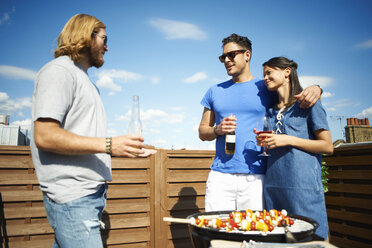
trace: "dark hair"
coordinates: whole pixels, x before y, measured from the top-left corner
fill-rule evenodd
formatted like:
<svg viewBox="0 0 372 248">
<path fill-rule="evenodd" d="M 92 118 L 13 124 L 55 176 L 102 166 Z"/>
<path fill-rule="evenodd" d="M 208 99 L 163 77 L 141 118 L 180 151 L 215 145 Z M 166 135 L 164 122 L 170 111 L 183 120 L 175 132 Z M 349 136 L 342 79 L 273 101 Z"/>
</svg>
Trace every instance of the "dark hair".
<svg viewBox="0 0 372 248">
<path fill-rule="evenodd" d="M 263 63 L 263 66 L 267 66 L 273 68 L 278 68 L 283 70 L 287 68 L 291 68 L 291 73 L 289 78 L 290 80 L 289 105 L 295 102 L 294 94 L 295 95 L 299 94 L 302 90 L 303 90 L 300 84 L 297 73 L 297 67 L 298 67 L 297 63 L 284 57 L 274 57 L 267 61 L 267 62 Z"/>
<path fill-rule="evenodd" d="M 222 46 L 222 47 L 226 45 L 228 43 L 232 42 L 236 43 L 242 47 L 252 52 L 252 42 L 246 37 L 238 35 L 234 33 L 227 37 L 222 40 L 223 45 Z"/>
</svg>

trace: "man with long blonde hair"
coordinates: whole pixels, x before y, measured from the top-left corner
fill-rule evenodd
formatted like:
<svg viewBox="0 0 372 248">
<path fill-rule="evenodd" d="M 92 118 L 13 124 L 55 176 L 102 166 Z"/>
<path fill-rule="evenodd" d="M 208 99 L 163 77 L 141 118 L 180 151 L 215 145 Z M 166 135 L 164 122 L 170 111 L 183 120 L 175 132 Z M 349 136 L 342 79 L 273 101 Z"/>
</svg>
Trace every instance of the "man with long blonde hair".
<svg viewBox="0 0 372 248">
<path fill-rule="evenodd" d="M 55 58 L 41 69 L 36 77 L 33 97 L 32 114 L 33 122 L 31 140 L 31 149 L 33 161 L 44 198 L 44 203 L 49 222 L 55 232 L 55 238 L 53 247 L 103 247 L 99 228 L 103 225 L 101 218 L 106 203 L 107 181 L 112 181 L 111 168 L 111 156 L 140 157 L 149 156 L 149 152 L 144 149 L 143 137 L 139 135 L 125 135 L 114 137 L 106 137 L 106 119 L 104 107 L 97 88 L 90 80 L 87 72 L 90 67 L 94 66 L 98 68 L 104 64 L 103 56 L 108 51 L 106 29 L 105 25 L 95 17 L 84 14 L 77 14 L 67 22 L 58 38 L 58 46 L 54 54 Z"/>
</svg>

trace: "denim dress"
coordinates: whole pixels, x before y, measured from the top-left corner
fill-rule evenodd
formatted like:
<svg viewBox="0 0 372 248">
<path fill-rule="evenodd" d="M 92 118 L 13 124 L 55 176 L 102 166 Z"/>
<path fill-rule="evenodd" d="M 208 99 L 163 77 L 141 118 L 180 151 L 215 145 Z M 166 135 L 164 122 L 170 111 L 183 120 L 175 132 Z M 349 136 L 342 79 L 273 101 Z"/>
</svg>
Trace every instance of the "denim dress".
<svg viewBox="0 0 372 248">
<path fill-rule="evenodd" d="M 267 168 L 264 185 L 264 198 L 267 209 L 286 209 L 289 213 L 308 217 L 318 222 L 319 227 L 316 231 L 316 235 L 326 239 L 329 232 L 323 187 L 321 177 L 321 154 L 314 154 L 289 146 L 270 149 L 269 152 L 270 156 L 268 157 Z M 319 100 L 312 108 L 301 108 L 297 102 L 285 111 L 279 117 L 278 110 L 270 109 L 266 112 L 272 129 L 279 134 L 281 133 L 306 139 L 315 139 L 314 135 L 314 131 L 321 129 L 329 130 L 325 112 Z"/>
</svg>

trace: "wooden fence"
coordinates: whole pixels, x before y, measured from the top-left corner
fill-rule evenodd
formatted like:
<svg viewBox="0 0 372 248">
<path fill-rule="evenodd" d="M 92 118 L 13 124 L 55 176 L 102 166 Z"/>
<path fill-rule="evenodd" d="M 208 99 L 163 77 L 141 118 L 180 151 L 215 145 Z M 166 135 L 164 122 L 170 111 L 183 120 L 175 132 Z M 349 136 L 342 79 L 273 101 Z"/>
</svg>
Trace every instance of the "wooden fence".
<svg viewBox="0 0 372 248">
<path fill-rule="evenodd" d="M 326 194 L 326 200 L 328 217 L 331 235 L 331 243 L 340 247 L 372 247 L 372 143 L 360 143 L 358 144 L 347 144 L 336 149 L 333 156 L 323 158 L 329 169 L 329 182 L 328 186 L 329 190 Z"/>
<path fill-rule="evenodd" d="M 204 211 L 205 184 L 214 155 L 214 151 L 159 150 L 156 154 L 150 158 L 130 159 L 113 157 L 112 161 L 113 173 L 113 181 L 109 183 L 108 199 L 103 218 L 106 228 L 102 234 L 105 247 L 136 248 L 146 247 L 157 248 L 192 248 L 186 224 L 170 224 L 163 221 L 163 217 L 168 216 L 184 218 L 190 214 Z M 328 157 L 324 159 L 329 167 L 329 191 L 326 195 L 327 208 L 331 233 L 331 243 L 341 247 L 371 247 L 372 239 L 372 225 L 372 144 L 358 146 L 347 146 L 336 149 L 334 156 Z M 17 248 L 22 247 L 51 247 L 54 237 L 53 231 L 48 223 L 42 201 L 42 196 L 32 163 L 29 147 L 15 146 L 0 146 L 0 196 L 1 244 L 5 247 Z"/>
<path fill-rule="evenodd" d="M 159 183 L 156 194 L 160 205 L 155 213 L 156 217 L 157 225 L 155 226 L 156 232 L 163 235 L 156 236 L 156 247 L 183 248 L 188 248 L 192 247 L 189 234 L 187 229 L 187 225 L 183 224 L 168 224 L 161 220 L 165 216 L 169 216 L 179 218 L 184 218 L 193 213 L 204 211 L 204 199 L 206 182 L 212 161 L 213 161 L 214 152 L 206 151 L 164 151 L 160 151 L 161 163 L 157 165 L 159 175 L 155 177 Z"/>
<path fill-rule="evenodd" d="M 103 215 L 103 222 L 107 225 L 102 235 L 105 247 L 137 248 L 146 247 L 171 247 L 179 248 L 191 246 L 186 225 L 170 225 L 161 219 L 166 216 L 184 217 L 204 209 L 204 201 L 205 183 L 214 154 L 214 152 L 206 151 L 174 151 L 158 150 L 157 154 L 149 158 L 134 159 L 120 158 L 116 157 L 112 158 L 113 181 L 109 183 L 107 206 Z M 42 195 L 33 166 L 29 147 L 17 146 L 0 146 L 0 200 L 1 242 L 2 246 L 11 248 L 28 247 L 38 248 L 51 247 L 54 237 L 53 231 L 48 223 L 42 201 Z"/>
</svg>

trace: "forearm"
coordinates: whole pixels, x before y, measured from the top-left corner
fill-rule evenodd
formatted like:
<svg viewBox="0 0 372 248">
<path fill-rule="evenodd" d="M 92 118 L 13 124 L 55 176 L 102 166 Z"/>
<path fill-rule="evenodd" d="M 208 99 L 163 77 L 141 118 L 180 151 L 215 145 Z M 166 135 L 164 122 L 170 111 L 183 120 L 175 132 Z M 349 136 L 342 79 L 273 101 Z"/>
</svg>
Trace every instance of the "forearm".
<svg viewBox="0 0 372 248">
<path fill-rule="evenodd" d="M 290 139 L 289 145 L 308 152 L 318 154 L 332 154 L 333 152 L 333 144 L 328 141 L 324 140 L 312 140 L 299 138 L 299 137 L 290 136 L 289 135 Z"/>
<path fill-rule="evenodd" d="M 38 148 L 39 149 L 51 152 L 68 155 L 88 154 L 101 153 L 105 153 L 106 149 L 105 145 L 106 143 L 105 138 L 101 138 L 80 136 L 59 127 L 54 124 L 46 124 L 38 125 L 36 121 L 34 131 L 34 135 L 35 143 Z"/>
<path fill-rule="evenodd" d="M 214 112 L 207 108 L 204 108 L 204 109 L 201 121 L 199 127 L 199 138 L 203 141 L 211 141 L 217 138 L 217 136 L 214 130 L 215 120 Z"/>
<path fill-rule="evenodd" d="M 202 126 L 199 126 L 199 138 L 203 141 L 211 141 L 217 138 L 217 136 L 214 130 L 214 127 L 204 125 L 200 125 Z"/>
<path fill-rule="evenodd" d="M 99 138 L 79 136 L 63 129 L 61 129 L 60 132 L 54 133 L 47 136 L 39 140 L 36 145 L 39 149 L 51 152 L 68 155 L 80 155 L 84 154 L 105 153 L 106 151 L 105 142 L 106 144 L 105 138 Z"/>
</svg>

